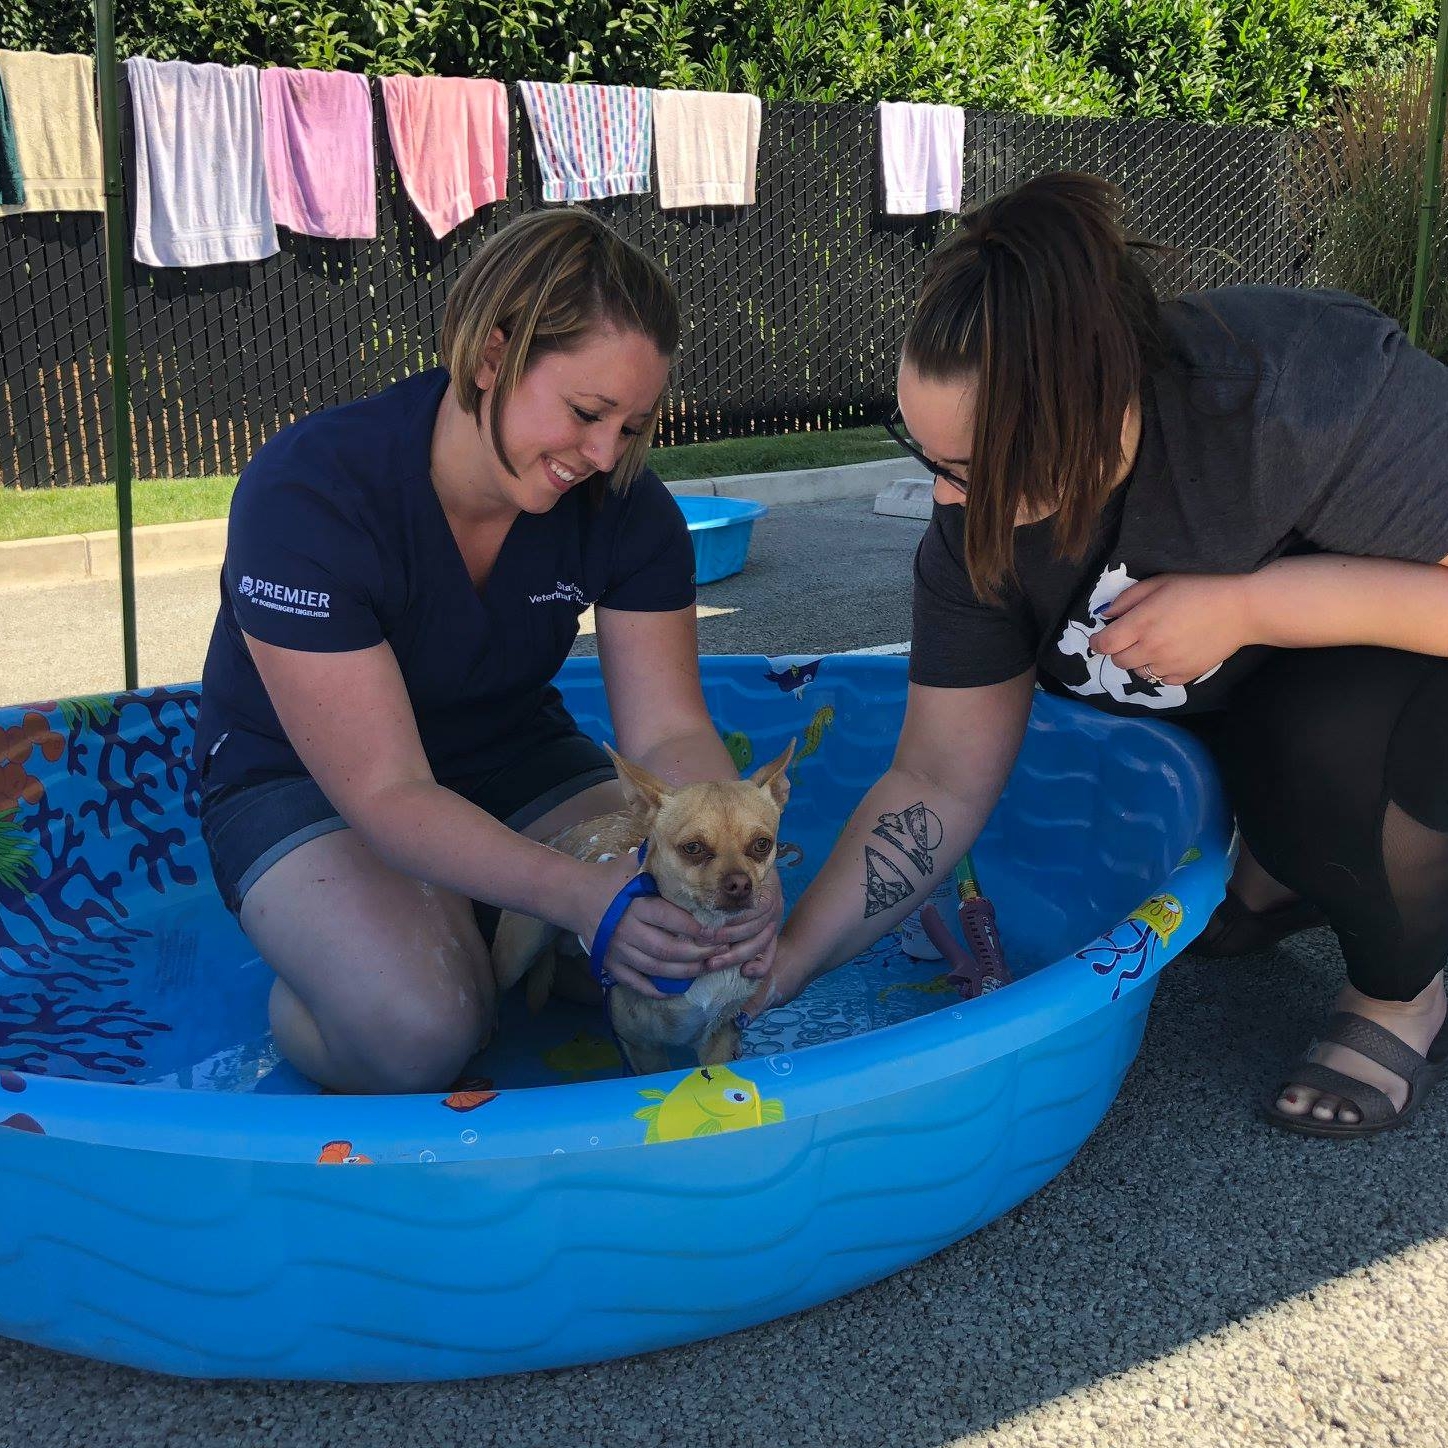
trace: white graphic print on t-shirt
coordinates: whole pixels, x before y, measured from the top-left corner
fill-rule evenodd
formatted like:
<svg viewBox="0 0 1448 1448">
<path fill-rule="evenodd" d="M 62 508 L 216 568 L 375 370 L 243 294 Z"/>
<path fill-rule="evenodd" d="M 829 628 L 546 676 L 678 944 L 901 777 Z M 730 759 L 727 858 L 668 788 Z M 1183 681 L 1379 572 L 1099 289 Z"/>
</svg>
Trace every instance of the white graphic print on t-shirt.
<svg viewBox="0 0 1448 1448">
<path fill-rule="evenodd" d="M 1089 678 L 1081 684 L 1066 683 L 1066 687 L 1081 696 L 1106 694 L 1119 702 L 1159 710 L 1179 708 L 1187 702 L 1187 689 L 1179 685 L 1148 685 L 1131 672 L 1120 667 L 1108 655 L 1092 653 L 1090 641 L 1108 622 L 1099 616 L 1122 593 L 1137 581 L 1130 576 L 1124 563 L 1103 571 L 1090 597 L 1086 621 L 1068 620 L 1056 646 L 1063 655 L 1082 658 L 1089 671 Z M 1218 665 L 1192 682 L 1198 684 L 1209 678 L 1222 667 Z"/>
</svg>

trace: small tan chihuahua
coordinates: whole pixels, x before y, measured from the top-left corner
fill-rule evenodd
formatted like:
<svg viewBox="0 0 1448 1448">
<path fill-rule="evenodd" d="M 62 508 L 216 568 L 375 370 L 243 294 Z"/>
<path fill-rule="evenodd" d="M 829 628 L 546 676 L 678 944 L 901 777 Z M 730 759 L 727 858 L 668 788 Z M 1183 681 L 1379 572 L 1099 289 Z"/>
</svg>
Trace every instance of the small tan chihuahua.
<svg viewBox="0 0 1448 1448">
<path fill-rule="evenodd" d="M 631 852 L 647 841 L 646 867 L 657 883 L 659 895 L 707 926 L 719 926 L 752 907 L 776 857 L 780 816 L 791 789 L 786 771 L 796 747 L 793 740 L 780 756 L 741 781 L 697 783 L 675 788 L 610 750 L 629 807 L 576 825 L 547 841 L 549 845 L 590 863 Z M 727 1063 L 736 1057 L 740 1039 L 734 1016 L 757 987 L 735 967 L 700 974 L 684 992 L 661 999 L 647 997 L 620 982 L 606 992 L 605 1005 L 628 1067 L 637 1075 L 668 1070 L 670 1047 L 692 1049 L 702 1066 Z M 554 925 L 506 910 L 499 920 L 492 956 L 499 991 L 506 991 L 526 974 L 529 1009 L 541 1010 L 552 990 L 560 953 L 586 959 L 581 944 Z"/>
</svg>

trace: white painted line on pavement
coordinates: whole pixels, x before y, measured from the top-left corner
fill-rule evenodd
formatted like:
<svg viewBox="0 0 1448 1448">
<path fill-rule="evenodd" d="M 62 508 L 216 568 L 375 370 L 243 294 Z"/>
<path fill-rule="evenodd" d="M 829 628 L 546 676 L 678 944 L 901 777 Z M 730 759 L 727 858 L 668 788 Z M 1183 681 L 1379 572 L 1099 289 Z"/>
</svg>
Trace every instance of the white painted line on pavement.
<svg viewBox="0 0 1448 1448">
<path fill-rule="evenodd" d="M 842 651 L 850 655 L 882 655 L 909 654 L 911 645 L 908 639 L 904 642 Z"/>
</svg>

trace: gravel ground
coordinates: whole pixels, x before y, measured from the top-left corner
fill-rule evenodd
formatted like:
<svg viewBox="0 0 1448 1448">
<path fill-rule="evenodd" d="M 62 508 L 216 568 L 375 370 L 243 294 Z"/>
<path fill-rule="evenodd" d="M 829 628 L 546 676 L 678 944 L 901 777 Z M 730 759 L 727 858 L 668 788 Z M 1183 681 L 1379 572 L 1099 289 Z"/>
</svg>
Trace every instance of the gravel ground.
<svg viewBox="0 0 1448 1448">
<path fill-rule="evenodd" d="M 1055 1182 L 972 1238 L 878 1285 L 793 1318 L 703 1344 L 585 1369 L 455 1384 L 367 1387 L 171 1381 L 0 1341 L 0 1448 L 271 1444 L 395 1448 L 429 1445 L 789 1445 L 793 1448 L 1096 1445 L 1333 1445 L 1437 1448 L 1448 1436 L 1448 1089 L 1431 1102 L 1409 1131 L 1351 1145 L 1286 1138 L 1254 1120 L 1255 1103 L 1320 1022 L 1342 971 L 1334 941 L 1320 931 L 1243 962 L 1177 961 L 1164 976 L 1140 1056 L 1105 1123 Z M 867 504 L 777 507 L 759 531 L 749 571 L 704 591 L 703 602 L 727 610 L 700 625 L 705 649 L 801 652 L 895 642 L 908 637 L 908 559 L 920 525 L 869 518 Z M 59 692 L 86 669 L 96 598 L 60 589 L 0 598 L 6 697 Z M 210 621 L 215 579 L 181 575 L 158 581 L 142 656 L 169 661 L 155 677 L 195 677 Z"/>
</svg>

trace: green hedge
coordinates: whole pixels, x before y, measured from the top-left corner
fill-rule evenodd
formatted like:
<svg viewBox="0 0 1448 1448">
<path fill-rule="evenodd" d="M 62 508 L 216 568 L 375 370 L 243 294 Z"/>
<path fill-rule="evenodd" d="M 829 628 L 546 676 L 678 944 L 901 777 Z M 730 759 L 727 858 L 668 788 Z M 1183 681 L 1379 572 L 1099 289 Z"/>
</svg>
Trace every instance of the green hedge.
<svg viewBox="0 0 1448 1448">
<path fill-rule="evenodd" d="M 345 68 L 378 73 L 413 72 L 750 90 L 771 99 L 828 100 L 924 99 L 979 108 L 1059 115 L 1169 116 L 1220 122 L 1302 123 L 1322 115 L 1333 92 L 1370 67 L 1395 64 L 1431 43 L 1438 0 L 633 0 L 262 0 L 117 0 L 122 55 Z M 89 51 L 93 46 L 90 0 L 8 0 L 0 19 L 0 46 Z"/>
</svg>

